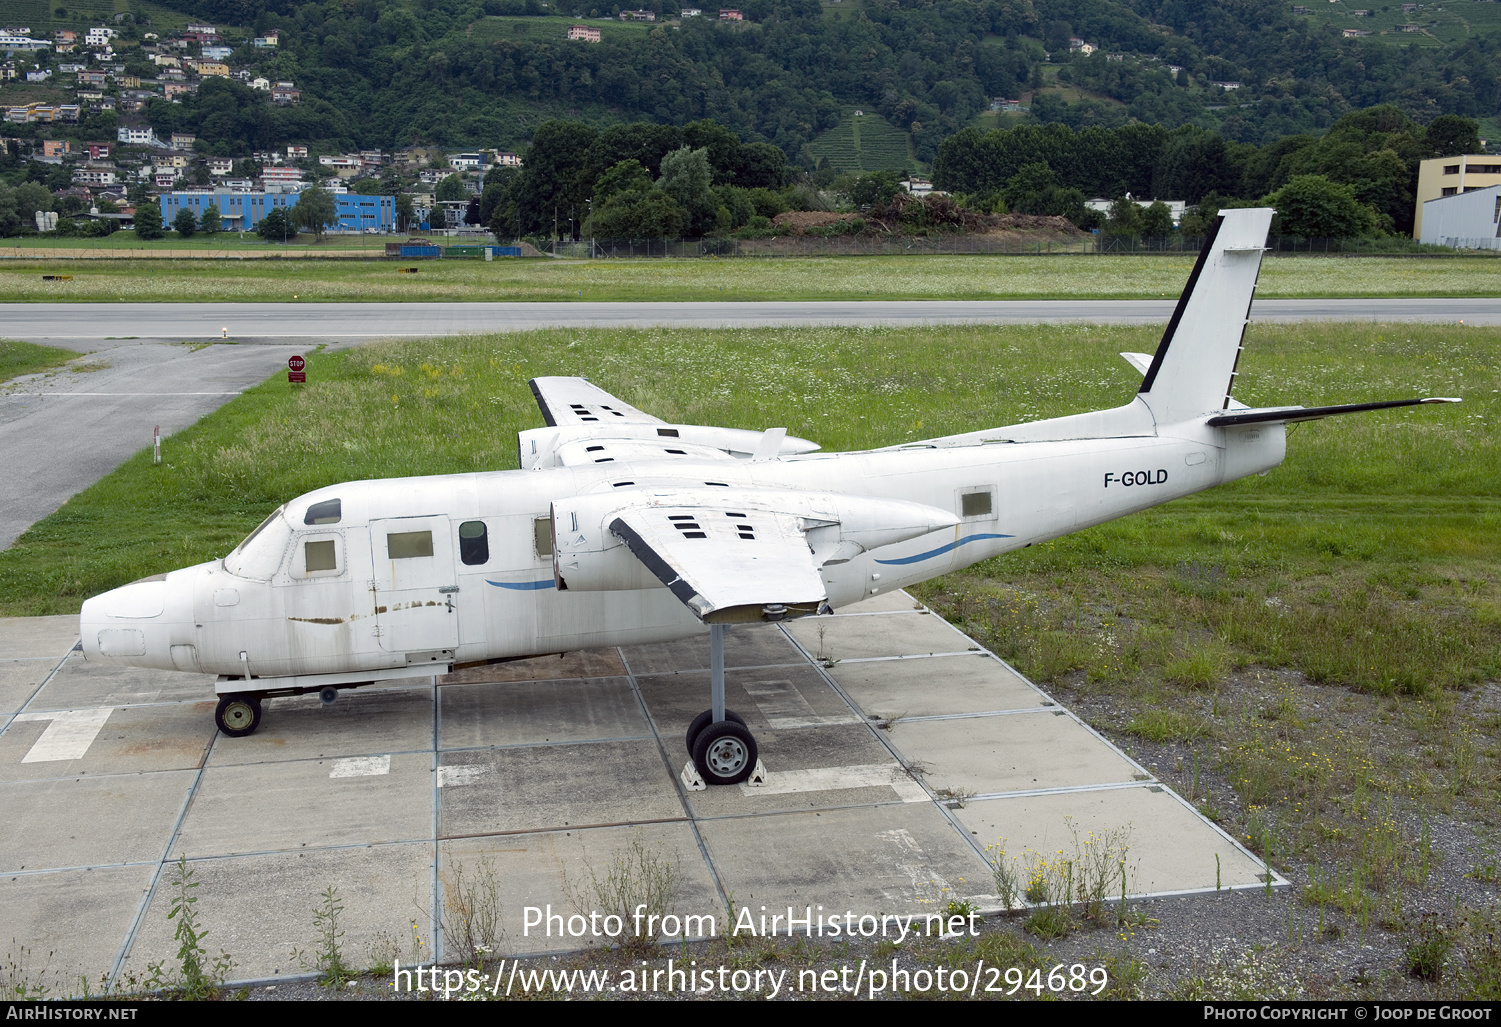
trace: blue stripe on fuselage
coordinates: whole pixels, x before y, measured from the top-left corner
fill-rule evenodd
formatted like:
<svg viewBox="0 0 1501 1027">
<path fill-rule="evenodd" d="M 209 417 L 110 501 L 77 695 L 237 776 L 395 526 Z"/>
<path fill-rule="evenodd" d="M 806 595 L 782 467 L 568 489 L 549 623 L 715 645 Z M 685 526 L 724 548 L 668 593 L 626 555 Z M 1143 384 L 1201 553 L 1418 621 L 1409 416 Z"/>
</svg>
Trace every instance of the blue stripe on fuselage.
<svg viewBox="0 0 1501 1027">
<path fill-rule="evenodd" d="M 908 565 L 935 557 L 952 551 L 965 544 L 975 541 L 1014 537 L 1006 534 L 979 533 L 964 537 L 935 549 L 909 557 L 889 560 L 875 560 L 876 563 L 886 565 Z"/>
<path fill-rule="evenodd" d="M 500 582 L 486 579 L 488 584 L 502 588 L 514 590 L 537 590 L 554 587 L 554 580 L 552 578 L 528 582 Z"/>
</svg>

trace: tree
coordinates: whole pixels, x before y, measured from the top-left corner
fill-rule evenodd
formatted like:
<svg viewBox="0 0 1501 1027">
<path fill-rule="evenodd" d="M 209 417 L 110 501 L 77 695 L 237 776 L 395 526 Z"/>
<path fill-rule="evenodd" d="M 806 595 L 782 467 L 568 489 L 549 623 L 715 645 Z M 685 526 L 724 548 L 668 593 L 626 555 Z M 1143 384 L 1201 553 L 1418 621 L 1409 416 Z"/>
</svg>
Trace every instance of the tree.
<svg viewBox="0 0 1501 1027">
<path fill-rule="evenodd" d="M 690 149 L 686 146 L 662 157 L 662 175 L 658 182 L 658 188 L 689 216 L 684 230 L 691 236 L 701 236 L 714 232 L 718 203 L 711 190 L 712 173 L 705 148 Z"/>
<path fill-rule="evenodd" d="M 618 193 L 595 212 L 591 220 L 590 233 L 597 238 L 618 239 L 638 239 L 673 238 L 682 236 L 688 221 L 688 215 L 676 201 L 661 190 L 653 188 L 643 192 L 633 191 Z"/>
<path fill-rule="evenodd" d="M 1428 125 L 1424 136 L 1433 157 L 1445 157 L 1480 153 L 1479 125 L 1475 120 L 1454 115 L 1441 115 Z"/>
<path fill-rule="evenodd" d="M 197 231 L 197 221 L 191 209 L 184 205 L 178 211 L 172 222 L 173 229 L 184 239 L 190 238 Z"/>
<path fill-rule="evenodd" d="M 1143 225 L 1140 208 L 1135 201 L 1125 197 L 1121 197 L 1114 200 L 1111 204 L 1107 220 L 1103 230 L 1105 235 L 1134 238 L 1143 235 Z"/>
<path fill-rule="evenodd" d="M 411 195 L 406 193 L 398 193 L 395 200 L 395 219 L 397 231 L 402 232 L 409 231 L 416 222 L 414 204 Z"/>
<path fill-rule="evenodd" d="M 222 229 L 222 215 L 216 204 L 209 204 L 204 210 L 200 220 L 200 230 L 207 235 L 213 235 L 219 233 Z"/>
<path fill-rule="evenodd" d="M 1157 199 L 1141 213 L 1141 231 L 1143 236 L 1151 238 L 1159 238 L 1171 235 L 1174 229 L 1171 211 L 1167 204 Z"/>
<path fill-rule="evenodd" d="M 1277 208 L 1280 234 L 1310 238 L 1346 238 L 1372 233 L 1376 227 L 1376 214 L 1358 201 L 1353 187 L 1332 182 L 1322 175 L 1296 176 L 1286 185 L 1263 201 Z"/>
<path fill-rule="evenodd" d="M 165 234 L 162 215 L 158 202 L 154 200 L 147 200 L 136 205 L 134 219 L 135 233 L 141 240 L 152 240 L 162 238 Z"/>
<path fill-rule="evenodd" d="M 300 195 L 297 204 L 290 210 L 289 219 L 293 226 L 309 230 L 315 234 L 315 241 L 321 242 L 324 233 L 329 225 L 338 223 L 337 205 L 332 194 L 318 187 L 304 190 Z"/>
<path fill-rule="evenodd" d="M 437 184 L 434 197 L 439 201 L 452 201 L 464 199 L 468 194 L 461 176 L 456 173 L 445 178 Z"/>
<path fill-rule="evenodd" d="M 280 207 L 275 207 L 259 220 L 256 226 L 256 233 L 269 241 L 280 241 L 284 242 L 296 235 L 296 230 L 287 214 L 286 208 Z"/>
</svg>

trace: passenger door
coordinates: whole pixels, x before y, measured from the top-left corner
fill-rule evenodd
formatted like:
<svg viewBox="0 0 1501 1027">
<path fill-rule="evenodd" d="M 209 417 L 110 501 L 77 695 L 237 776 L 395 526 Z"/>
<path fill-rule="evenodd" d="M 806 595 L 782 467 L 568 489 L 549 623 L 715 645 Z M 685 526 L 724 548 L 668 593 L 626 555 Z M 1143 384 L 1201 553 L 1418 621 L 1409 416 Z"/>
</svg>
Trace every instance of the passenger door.
<svg viewBox="0 0 1501 1027">
<path fill-rule="evenodd" d="M 373 564 L 373 596 L 380 648 L 388 652 L 431 653 L 456 649 L 459 640 L 458 589 L 451 524 L 446 515 L 372 520 L 370 540 Z"/>
</svg>

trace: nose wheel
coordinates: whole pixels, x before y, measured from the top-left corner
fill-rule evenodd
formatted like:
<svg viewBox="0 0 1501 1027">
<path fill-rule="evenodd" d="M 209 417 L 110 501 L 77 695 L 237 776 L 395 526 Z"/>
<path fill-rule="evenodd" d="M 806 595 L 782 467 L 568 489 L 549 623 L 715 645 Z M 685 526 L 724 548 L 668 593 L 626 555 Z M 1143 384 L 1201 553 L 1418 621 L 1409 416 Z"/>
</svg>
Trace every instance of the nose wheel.
<svg viewBox="0 0 1501 1027">
<path fill-rule="evenodd" d="M 724 625 L 712 624 L 710 628 L 712 708 L 698 715 L 689 726 L 686 737 L 687 748 L 695 767 L 705 784 L 732 785 L 745 781 L 756 768 L 758 761 L 758 746 L 741 716 L 725 707 L 724 658 Z"/>
<path fill-rule="evenodd" d="M 262 714 L 261 700 L 259 696 L 248 693 L 229 693 L 220 698 L 215 713 L 216 725 L 226 735 L 232 737 L 248 736 L 258 728 Z"/>
</svg>

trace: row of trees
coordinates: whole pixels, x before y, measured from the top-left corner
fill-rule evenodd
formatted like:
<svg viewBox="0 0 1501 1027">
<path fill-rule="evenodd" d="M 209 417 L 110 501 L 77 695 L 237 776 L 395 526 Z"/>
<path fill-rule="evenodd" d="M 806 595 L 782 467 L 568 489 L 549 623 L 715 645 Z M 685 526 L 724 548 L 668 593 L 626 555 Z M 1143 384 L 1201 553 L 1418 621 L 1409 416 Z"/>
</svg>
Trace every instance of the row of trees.
<svg viewBox="0 0 1501 1027">
<path fill-rule="evenodd" d="M 1218 134 L 1190 126 L 1171 131 L 1155 125 L 1130 124 L 1114 130 L 1092 127 L 1077 131 L 1059 124 L 983 132 L 969 128 L 944 141 L 934 165 L 935 187 L 967 195 L 988 208 L 1001 199 L 1014 211 L 1022 201 L 1035 212 L 1071 216 L 1064 208 L 1086 196 L 1160 197 L 1196 204 L 1207 197 L 1259 199 L 1280 191 L 1298 177 L 1318 176 L 1349 189 L 1361 205 L 1370 209 L 1378 229 L 1390 232 L 1411 232 L 1418 163 L 1424 159 L 1478 151 L 1478 123 L 1466 118 L 1443 115 L 1421 128 L 1397 107 L 1383 106 L 1348 114 L 1323 135 L 1294 135 L 1260 147 L 1226 140 Z M 1080 191 L 1080 197 L 1066 197 L 1052 189 Z M 1038 165 L 1052 175 L 1050 182 L 1039 175 Z M 1017 201 L 1022 191 L 1032 198 Z"/>
<path fill-rule="evenodd" d="M 337 223 L 337 205 L 331 193 L 315 187 L 302 191 L 296 204 L 289 207 L 275 207 L 259 220 L 255 230 L 264 239 L 284 242 L 296 237 L 300 230 L 311 231 L 319 242 L 329 226 Z M 223 230 L 222 213 L 216 204 L 208 204 L 200 217 L 187 207 L 180 208 L 171 223 L 171 229 L 185 240 L 198 233 L 213 235 Z M 136 236 L 144 240 L 162 239 L 167 232 L 159 203 L 153 199 L 137 204 L 134 220 Z"/>
</svg>

